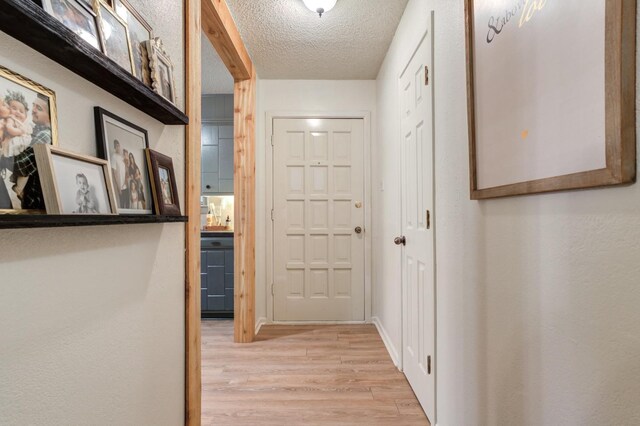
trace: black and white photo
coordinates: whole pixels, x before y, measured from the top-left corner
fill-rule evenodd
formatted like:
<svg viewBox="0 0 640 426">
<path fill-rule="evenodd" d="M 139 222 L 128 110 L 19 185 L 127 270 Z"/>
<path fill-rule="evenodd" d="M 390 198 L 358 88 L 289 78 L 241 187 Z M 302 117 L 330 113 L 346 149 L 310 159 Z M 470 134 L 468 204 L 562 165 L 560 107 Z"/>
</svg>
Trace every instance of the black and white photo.
<svg viewBox="0 0 640 426">
<path fill-rule="evenodd" d="M 152 214 L 152 197 L 149 179 L 149 175 L 144 150 L 149 147 L 147 131 L 99 107 L 95 107 L 95 116 L 99 156 L 109 162 L 119 213 L 136 214 Z"/>
<path fill-rule="evenodd" d="M 111 183 L 108 163 L 104 160 L 75 153 L 46 145 L 41 145 L 35 148 L 36 159 L 41 172 L 41 179 L 47 214 L 84 214 L 103 215 L 116 213 L 115 200 Z"/>
<path fill-rule="evenodd" d="M 57 125 L 55 96 L 54 92 L 29 79 L 0 66 L 0 213 L 15 213 L 19 211 L 44 210 L 45 207 L 33 150 L 34 146 L 40 144 L 57 144 Z"/>
</svg>

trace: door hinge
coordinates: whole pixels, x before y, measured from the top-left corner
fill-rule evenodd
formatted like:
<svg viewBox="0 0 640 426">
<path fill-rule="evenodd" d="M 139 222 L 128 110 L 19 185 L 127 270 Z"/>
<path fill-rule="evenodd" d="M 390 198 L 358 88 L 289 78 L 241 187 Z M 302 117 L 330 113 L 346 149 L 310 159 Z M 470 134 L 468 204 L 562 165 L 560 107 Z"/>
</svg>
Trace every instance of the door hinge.
<svg viewBox="0 0 640 426">
<path fill-rule="evenodd" d="M 271 221 L 274 221 L 274 209 L 271 209 Z"/>
<path fill-rule="evenodd" d="M 427 66 L 425 66 L 425 86 L 428 86 L 429 84 L 429 67 Z"/>
<path fill-rule="evenodd" d="M 272 296 L 275 296 L 274 285 L 274 283 L 272 283 L 271 286 L 271 292 Z"/>
<path fill-rule="evenodd" d="M 427 372 L 430 376 L 431 372 L 431 358 L 430 354 L 427 358 Z"/>
<path fill-rule="evenodd" d="M 274 135 L 271 135 L 270 139 L 271 145 L 272 146 L 274 146 Z"/>
<path fill-rule="evenodd" d="M 430 210 L 426 210 L 426 228 L 428 231 L 431 227 L 431 215 Z"/>
</svg>

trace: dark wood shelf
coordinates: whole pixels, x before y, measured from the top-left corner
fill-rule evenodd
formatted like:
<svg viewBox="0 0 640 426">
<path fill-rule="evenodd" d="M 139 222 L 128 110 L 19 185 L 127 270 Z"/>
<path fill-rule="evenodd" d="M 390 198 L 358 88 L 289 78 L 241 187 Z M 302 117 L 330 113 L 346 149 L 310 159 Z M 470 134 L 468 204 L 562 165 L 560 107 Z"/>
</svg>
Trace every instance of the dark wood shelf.
<svg viewBox="0 0 640 426">
<path fill-rule="evenodd" d="M 0 15 L 0 30 L 22 42 L 108 92 L 165 124 L 174 125 L 189 124 L 187 115 L 106 56 L 86 42 L 45 11 L 32 0 L 3 0 Z"/>
<path fill-rule="evenodd" d="M 33 228 L 85 226 L 122 225 L 160 223 L 183 223 L 189 219 L 185 216 L 132 215 L 48 215 L 44 214 L 38 215 L 0 215 L 0 229 Z"/>
</svg>

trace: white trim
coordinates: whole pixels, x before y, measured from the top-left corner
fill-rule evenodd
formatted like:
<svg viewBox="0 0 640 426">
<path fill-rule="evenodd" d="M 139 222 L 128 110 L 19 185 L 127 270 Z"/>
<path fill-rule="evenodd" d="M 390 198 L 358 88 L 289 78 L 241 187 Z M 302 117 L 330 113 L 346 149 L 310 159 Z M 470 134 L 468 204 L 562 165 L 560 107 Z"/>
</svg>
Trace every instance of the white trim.
<svg viewBox="0 0 640 426">
<path fill-rule="evenodd" d="M 386 330 L 377 316 L 371 318 L 372 322 L 376 327 L 390 356 L 395 366 L 402 372 L 402 367 L 400 361 L 399 353 L 396 348 L 393 344 Z"/>
<path fill-rule="evenodd" d="M 364 230 L 365 250 L 364 257 L 365 261 L 364 270 L 365 290 L 364 295 L 365 313 L 364 322 L 351 322 L 353 324 L 371 323 L 372 310 L 372 196 L 371 173 L 372 163 L 371 150 L 372 144 L 371 111 L 346 111 L 336 112 L 332 111 L 318 112 L 266 111 L 266 120 L 265 144 L 266 148 L 266 192 L 265 215 L 267 226 L 265 242 L 266 262 L 266 279 L 267 319 L 268 323 L 274 323 L 273 305 L 274 301 L 271 290 L 271 286 L 274 281 L 273 260 L 273 223 L 271 219 L 271 211 L 274 207 L 273 202 L 273 148 L 271 141 L 274 119 L 299 119 L 312 118 L 335 119 L 362 119 L 364 123 L 364 180 L 365 184 L 364 193 L 365 217 Z M 346 324 L 350 322 L 337 322 L 337 324 Z M 290 322 L 286 324 L 296 324 Z"/>
<path fill-rule="evenodd" d="M 265 317 L 261 317 L 256 321 L 255 330 L 255 334 L 256 336 L 259 332 L 262 326 L 266 324 L 267 322 L 267 318 Z"/>
</svg>

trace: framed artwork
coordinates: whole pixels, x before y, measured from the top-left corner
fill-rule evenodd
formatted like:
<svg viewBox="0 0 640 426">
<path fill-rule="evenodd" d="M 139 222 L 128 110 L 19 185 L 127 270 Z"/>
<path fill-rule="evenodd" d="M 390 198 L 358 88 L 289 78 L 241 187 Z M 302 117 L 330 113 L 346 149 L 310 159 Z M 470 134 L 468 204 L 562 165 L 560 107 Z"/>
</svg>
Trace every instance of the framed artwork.
<svg viewBox="0 0 640 426">
<path fill-rule="evenodd" d="M 172 159 L 167 156 L 147 148 L 146 153 L 148 165 L 151 175 L 151 180 L 153 196 L 156 214 L 180 216 L 181 214 L 175 175 Z"/>
<path fill-rule="evenodd" d="M 97 138 L 97 151 L 100 158 L 107 160 L 110 166 L 118 213 L 123 214 L 153 214 L 151 189 L 145 151 L 149 146 L 147 131 L 99 107 L 94 108 Z"/>
<path fill-rule="evenodd" d="M 635 97 L 636 0 L 568 1 L 524 0 L 465 0 L 467 44 L 468 108 L 470 147 L 471 200 L 622 184 L 634 182 L 636 175 Z"/>
<path fill-rule="evenodd" d="M 173 65 L 164 48 L 162 41 L 158 37 L 144 42 L 146 53 L 146 62 L 143 68 L 149 75 L 148 79 L 151 83 L 152 88 L 163 97 L 175 104 L 176 100 L 175 87 L 176 87 L 174 78 Z"/>
<path fill-rule="evenodd" d="M 99 0 L 95 0 L 94 7 L 98 17 L 100 35 L 104 46 L 104 53 L 111 59 L 126 70 L 135 76 L 135 69 L 128 28 L 126 22 L 121 19 L 104 1 Z"/>
<path fill-rule="evenodd" d="M 98 50 L 102 50 L 102 46 L 98 28 L 97 16 L 93 11 L 92 5 L 88 1 L 82 0 L 42 0 L 42 8 L 72 31 Z"/>
<path fill-rule="evenodd" d="M 45 209 L 33 147 L 40 144 L 57 144 L 58 137 L 56 100 L 55 93 L 49 89 L 0 65 L 0 214 L 15 214 L 19 213 L 32 214 L 41 212 Z"/>
<path fill-rule="evenodd" d="M 130 4 L 127 0 L 113 0 L 116 13 L 120 18 L 126 22 L 128 27 L 136 76 L 146 84 L 151 85 L 150 81 L 145 81 L 145 74 L 143 70 L 144 55 L 145 55 L 143 43 L 153 38 L 152 28 L 147 22 Z"/>
<path fill-rule="evenodd" d="M 47 214 L 117 214 L 116 202 L 111 182 L 110 169 L 107 161 L 67 151 L 47 145 L 39 145 L 34 148 L 39 171 L 46 207 Z"/>
</svg>

